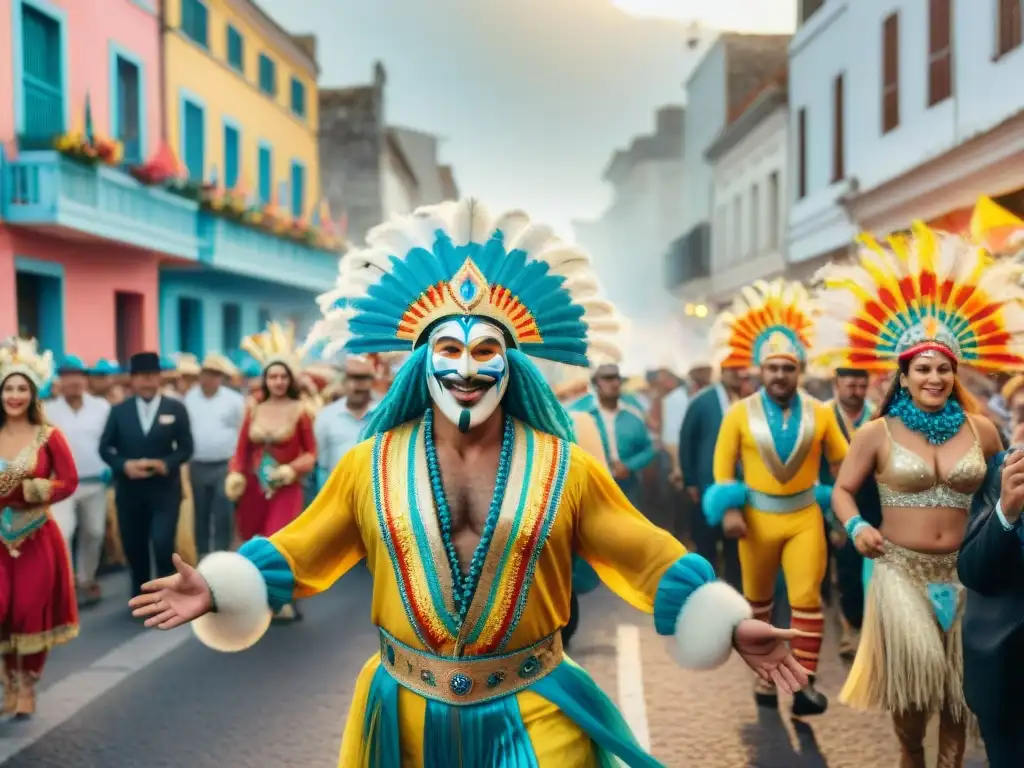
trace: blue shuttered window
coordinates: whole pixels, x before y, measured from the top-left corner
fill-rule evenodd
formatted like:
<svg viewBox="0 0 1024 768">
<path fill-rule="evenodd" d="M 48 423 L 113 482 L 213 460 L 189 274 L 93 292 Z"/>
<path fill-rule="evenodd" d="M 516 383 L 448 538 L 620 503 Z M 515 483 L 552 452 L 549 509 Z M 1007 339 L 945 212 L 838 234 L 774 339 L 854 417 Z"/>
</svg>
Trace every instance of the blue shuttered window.
<svg viewBox="0 0 1024 768">
<path fill-rule="evenodd" d="M 22 8 L 22 33 L 24 121 L 23 148 L 36 144 L 50 145 L 55 137 L 64 132 L 64 92 L 62 50 L 61 44 L 63 31 L 58 21 L 26 4 Z"/>
<path fill-rule="evenodd" d="M 272 199 L 273 184 L 272 171 L 272 156 L 270 148 L 265 146 L 260 146 L 258 152 L 258 191 L 260 203 L 265 206 L 270 203 Z"/>
<path fill-rule="evenodd" d="M 231 190 L 237 185 L 239 179 L 240 157 L 240 138 L 238 129 L 229 125 L 224 125 L 224 185 L 226 189 Z"/>
<path fill-rule="evenodd" d="M 227 29 L 227 59 L 229 66 L 239 72 L 244 73 L 244 42 L 240 32 L 234 27 L 228 24 Z"/>
<path fill-rule="evenodd" d="M 116 65 L 117 108 L 116 113 L 116 138 L 124 145 L 123 162 L 127 165 L 136 165 L 142 162 L 141 126 L 142 122 L 141 74 L 136 64 L 117 55 Z"/>
<path fill-rule="evenodd" d="M 202 108 L 186 99 L 184 103 L 183 128 L 184 133 L 183 140 L 185 165 L 188 171 L 189 180 L 196 183 L 202 183 L 204 179 L 205 157 L 205 143 L 204 112 Z"/>
<path fill-rule="evenodd" d="M 241 310 L 239 304 L 228 303 L 222 304 L 222 352 L 229 353 L 239 348 L 242 339 L 241 328 Z"/>
<path fill-rule="evenodd" d="M 276 96 L 277 92 L 277 76 L 276 65 L 274 61 L 264 54 L 260 54 L 259 61 L 259 88 L 265 93 L 272 96 Z"/>
<path fill-rule="evenodd" d="M 208 10 L 202 0 L 181 0 L 181 29 L 184 34 L 203 47 L 208 47 Z"/>
<path fill-rule="evenodd" d="M 271 320 L 271 313 L 269 309 L 260 307 L 258 311 L 258 326 L 260 331 L 264 331 Z"/>
<path fill-rule="evenodd" d="M 293 217 L 300 218 L 303 216 L 305 208 L 305 200 L 304 196 L 305 186 L 305 167 L 300 163 L 293 161 L 291 167 L 291 177 L 290 181 L 291 195 L 291 212 Z"/>
<path fill-rule="evenodd" d="M 306 113 L 306 92 L 304 84 L 298 79 L 293 77 L 291 81 L 291 110 L 296 116 L 305 118 Z"/>
</svg>

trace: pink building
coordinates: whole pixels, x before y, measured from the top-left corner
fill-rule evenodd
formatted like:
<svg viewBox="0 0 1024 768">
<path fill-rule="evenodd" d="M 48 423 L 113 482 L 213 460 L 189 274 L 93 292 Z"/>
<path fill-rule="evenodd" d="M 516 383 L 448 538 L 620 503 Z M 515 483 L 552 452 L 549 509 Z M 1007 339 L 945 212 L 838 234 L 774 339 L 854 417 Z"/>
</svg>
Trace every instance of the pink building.
<svg viewBox="0 0 1024 768">
<path fill-rule="evenodd" d="M 158 149 L 162 118 L 158 0 L 0 0 L 0 144 L 6 147 L 6 160 L 0 155 L 0 337 L 17 332 L 34 337 L 57 355 L 74 353 L 88 360 L 104 357 L 123 359 L 142 348 L 158 349 L 158 270 L 163 261 L 197 262 L 196 203 L 138 182 L 125 170 L 146 161 Z M 54 150 L 56 137 L 85 129 L 87 103 L 95 136 L 118 138 L 125 148 L 121 167 L 81 162 Z"/>
</svg>

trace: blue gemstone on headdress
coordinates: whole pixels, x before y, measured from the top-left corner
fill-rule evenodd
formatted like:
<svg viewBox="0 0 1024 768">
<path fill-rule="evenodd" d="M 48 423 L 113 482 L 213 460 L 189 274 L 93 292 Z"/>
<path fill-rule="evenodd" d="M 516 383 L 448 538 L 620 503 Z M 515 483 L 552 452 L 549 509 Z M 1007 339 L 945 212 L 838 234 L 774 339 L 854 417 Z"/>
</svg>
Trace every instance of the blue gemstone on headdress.
<svg viewBox="0 0 1024 768">
<path fill-rule="evenodd" d="M 500 670 L 492 672 L 487 679 L 486 683 L 489 688 L 494 688 L 501 684 L 505 679 L 505 672 Z"/>
<path fill-rule="evenodd" d="M 458 696 L 465 696 L 472 690 L 473 682 L 471 678 L 464 674 L 460 673 L 456 673 L 450 678 L 449 685 L 451 692 Z"/>
<path fill-rule="evenodd" d="M 475 297 L 477 291 L 477 287 L 468 277 L 463 280 L 459 287 L 459 293 L 463 300 L 469 302 Z"/>
</svg>

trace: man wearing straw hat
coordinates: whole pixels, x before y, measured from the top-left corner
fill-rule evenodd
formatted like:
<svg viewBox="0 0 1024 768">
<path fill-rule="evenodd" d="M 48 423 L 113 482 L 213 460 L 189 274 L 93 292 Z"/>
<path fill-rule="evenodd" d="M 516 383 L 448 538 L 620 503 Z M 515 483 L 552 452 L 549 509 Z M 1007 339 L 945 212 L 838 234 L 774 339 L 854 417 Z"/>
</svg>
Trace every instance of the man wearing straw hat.
<svg viewBox="0 0 1024 768">
<path fill-rule="evenodd" d="M 213 352 L 206 355 L 200 367 L 197 386 L 193 387 L 183 396 L 192 429 L 194 452 L 189 467 L 189 477 L 192 490 L 195 540 L 198 557 L 202 557 L 212 551 L 222 551 L 230 548 L 233 532 L 233 506 L 224 491 L 229 461 L 234 452 L 245 413 L 245 398 L 224 384 L 236 373 L 235 367 L 224 355 Z"/>
</svg>

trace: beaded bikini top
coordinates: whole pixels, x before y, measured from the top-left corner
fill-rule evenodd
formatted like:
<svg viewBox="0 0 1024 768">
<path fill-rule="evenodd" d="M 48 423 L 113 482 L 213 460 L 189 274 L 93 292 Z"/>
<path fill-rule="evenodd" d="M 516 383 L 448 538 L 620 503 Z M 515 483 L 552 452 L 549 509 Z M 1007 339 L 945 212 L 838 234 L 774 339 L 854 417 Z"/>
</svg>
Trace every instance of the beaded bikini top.
<svg viewBox="0 0 1024 768">
<path fill-rule="evenodd" d="M 936 469 L 932 464 L 893 439 L 887 421 L 883 418 L 890 448 L 889 457 L 885 467 L 876 476 L 882 506 L 908 508 L 949 508 L 969 510 L 973 496 L 983 484 L 987 471 L 987 464 L 976 433 L 971 447 L 958 461 L 946 477 L 940 478 Z M 973 432 L 973 424 L 968 420 Z"/>
</svg>

